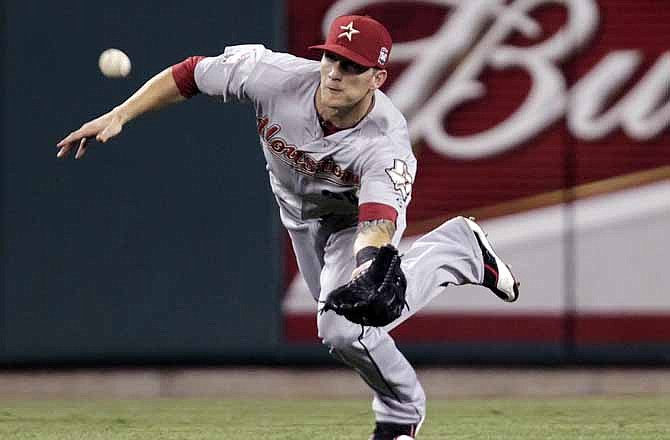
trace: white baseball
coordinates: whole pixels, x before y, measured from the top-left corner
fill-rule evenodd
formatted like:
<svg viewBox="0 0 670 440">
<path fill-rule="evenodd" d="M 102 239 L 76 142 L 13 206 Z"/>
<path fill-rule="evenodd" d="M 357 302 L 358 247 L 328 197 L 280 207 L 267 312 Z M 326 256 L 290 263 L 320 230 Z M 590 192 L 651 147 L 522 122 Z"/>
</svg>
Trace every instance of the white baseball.
<svg viewBox="0 0 670 440">
<path fill-rule="evenodd" d="M 131 67 L 131 62 L 128 56 L 121 50 L 115 48 L 111 48 L 102 52 L 99 58 L 98 62 L 100 70 L 107 78 L 118 78 L 125 77 L 130 73 Z"/>
</svg>

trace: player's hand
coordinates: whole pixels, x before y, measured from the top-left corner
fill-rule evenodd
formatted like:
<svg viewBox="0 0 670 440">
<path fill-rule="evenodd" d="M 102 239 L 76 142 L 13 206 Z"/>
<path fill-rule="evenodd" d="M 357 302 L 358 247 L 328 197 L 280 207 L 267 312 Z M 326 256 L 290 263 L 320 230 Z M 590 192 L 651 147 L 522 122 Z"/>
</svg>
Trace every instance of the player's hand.
<svg viewBox="0 0 670 440">
<path fill-rule="evenodd" d="M 369 260 L 360 265 L 353 270 L 352 273 L 351 279 L 353 280 L 354 279 L 364 271 L 368 269 L 372 263 L 372 260 Z"/>
<path fill-rule="evenodd" d="M 104 143 L 116 136 L 122 131 L 124 121 L 119 111 L 115 109 L 97 118 L 86 123 L 76 130 L 72 132 L 57 144 L 58 149 L 57 158 L 65 158 L 73 148 L 77 147 L 75 155 L 75 160 L 80 158 L 87 152 L 87 144 L 90 139 L 94 137 L 99 142 Z"/>
</svg>

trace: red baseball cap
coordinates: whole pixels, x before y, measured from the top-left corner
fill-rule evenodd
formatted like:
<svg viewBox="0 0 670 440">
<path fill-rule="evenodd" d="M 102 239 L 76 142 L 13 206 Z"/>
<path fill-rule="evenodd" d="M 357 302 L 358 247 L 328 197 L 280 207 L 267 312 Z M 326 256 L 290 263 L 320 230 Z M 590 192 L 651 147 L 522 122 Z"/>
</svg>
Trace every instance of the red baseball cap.
<svg viewBox="0 0 670 440">
<path fill-rule="evenodd" d="M 349 15 L 336 18 L 332 23 L 325 44 L 312 46 L 308 48 L 332 52 L 365 67 L 376 67 L 382 69 L 387 64 L 392 46 L 392 39 L 386 28 L 379 22 L 368 16 Z"/>
</svg>

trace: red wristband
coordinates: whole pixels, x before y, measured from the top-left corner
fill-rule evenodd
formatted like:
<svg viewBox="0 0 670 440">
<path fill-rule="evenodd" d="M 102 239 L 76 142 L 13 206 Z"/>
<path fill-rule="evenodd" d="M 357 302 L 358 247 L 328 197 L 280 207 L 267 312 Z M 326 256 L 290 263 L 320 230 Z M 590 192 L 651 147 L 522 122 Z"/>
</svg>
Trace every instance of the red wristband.
<svg viewBox="0 0 670 440">
<path fill-rule="evenodd" d="M 386 204 L 369 202 L 359 205 L 359 223 L 374 220 L 389 220 L 395 224 L 398 214 L 395 208 Z"/>
</svg>

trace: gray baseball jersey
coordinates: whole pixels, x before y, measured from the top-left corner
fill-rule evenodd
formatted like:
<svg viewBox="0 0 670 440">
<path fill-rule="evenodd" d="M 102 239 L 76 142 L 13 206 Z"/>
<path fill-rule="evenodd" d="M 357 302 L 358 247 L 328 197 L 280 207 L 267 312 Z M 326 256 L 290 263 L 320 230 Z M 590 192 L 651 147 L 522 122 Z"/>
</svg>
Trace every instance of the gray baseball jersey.
<svg viewBox="0 0 670 440">
<path fill-rule="evenodd" d="M 341 224 L 356 224 L 360 206 L 364 209 L 381 205 L 392 207 L 397 213 L 397 239 L 405 228 L 405 213 L 416 171 L 416 161 L 411 149 L 405 119 L 381 91 L 376 91 L 374 109 L 354 127 L 325 136 L 316 112 L 315 95 L 320 80 L 319 63 L 282 53 L 276 53 L 260 45 L 229 46 L 221 56 L 201 60 L 195 68 L 195 81 L 199 90 L 209 95 L 220 96 L 225 101 L 248 101 L 254 105 L 257 117 L 258 131 L 273 191 L 280 206 L 282 222 L 289 229 L 296 229 L 303 221 L 336 217 Z"/>
</svg>

